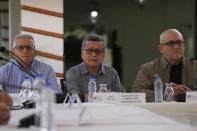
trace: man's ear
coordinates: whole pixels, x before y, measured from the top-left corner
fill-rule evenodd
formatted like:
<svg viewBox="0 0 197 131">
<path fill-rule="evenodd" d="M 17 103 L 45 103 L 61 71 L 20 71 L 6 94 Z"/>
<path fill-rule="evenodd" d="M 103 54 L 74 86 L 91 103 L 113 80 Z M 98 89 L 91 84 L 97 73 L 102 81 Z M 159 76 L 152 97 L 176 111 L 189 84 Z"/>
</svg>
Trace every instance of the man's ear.
<svg viewBox="0 0 197 131">
<path fill-rule="evenodd" d="M 34 53 L 34 57 L 38 54 L 37 50 L 35 50 Z"/>
<path fill-rule="evenodd" d="M 159 44 L 158 47 L 159 52 L 162 54 L 163 50 L 163 46 Z"/>
<path fill-rule="evenodd" d="M 104 51 L 103 58 L 105 57 L 105 52 L 107 51 Z"/>
<path fill-rule="evenodd" d="M 12 53 L 15 54 L 14 50 L 12 50 Z"/>
<path fill-rule="evenodd" d="M 83 51 L 81 51 L 81 58 L 83 61 Z"/>
<path fill-rule="evenodd" d="M 11 52 L 15 55 L 16 55 L 14 48 Z"/>
<path fill-rule="evenodd" d="M 184 48 L 186 49 L 188 44 L 186 43 L 184 43 Z"/>
</svg>

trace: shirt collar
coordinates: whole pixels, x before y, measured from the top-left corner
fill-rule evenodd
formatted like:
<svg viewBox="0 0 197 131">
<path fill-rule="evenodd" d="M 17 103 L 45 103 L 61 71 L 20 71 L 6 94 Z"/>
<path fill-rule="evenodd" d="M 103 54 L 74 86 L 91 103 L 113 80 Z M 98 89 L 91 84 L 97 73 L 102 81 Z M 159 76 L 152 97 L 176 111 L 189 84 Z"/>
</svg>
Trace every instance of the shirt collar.
<svg viewBox="0 0 197 131">
<path fill-rule="evenodd" d="M 162 56 L 161 59 L 161 63 L 164 69 L 169 65 L 170 65 L 164 56 Z M 183 56 L 182 60 L 182 64 L 184 64 L 186 60 L 187 59 Z"/>
<path fill-rule="evenodd" d="M 28 68 L 33 66 L 35 63 L 36 59 L 33 59 L 33 61 L 29 67 Z M 16 60 L 12 60 L 12 63 L 13 61 L 16 65 L 20 66 L 18 62 Z"/>
<path fill-rule="evenodd" d="M 106 69 L 104 65 L 102 63 L 101 65 L 101 69 L 102 73 L 106 75 Z"/>
<path fill-rule="evenodd" d="M 83 74 L 88 74 L 89 73 L 86 67 L 85 66 L 84 62 L 82 62 L 81 65 L 81 70 Z M 106 74 L 106 70 L 103 64 L 101 64 L 101 67 L 98 74 L 102 73 L 105 74 Z"/>
</svg>

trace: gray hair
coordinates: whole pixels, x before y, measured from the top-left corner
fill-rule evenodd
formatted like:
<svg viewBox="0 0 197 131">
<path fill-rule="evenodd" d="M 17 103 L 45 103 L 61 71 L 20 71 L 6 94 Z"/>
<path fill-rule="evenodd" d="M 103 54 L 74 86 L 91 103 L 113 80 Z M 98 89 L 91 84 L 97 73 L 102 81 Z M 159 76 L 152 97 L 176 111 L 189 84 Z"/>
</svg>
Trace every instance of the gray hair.
<svg viewBox="0 0 197 131">
<path fill-rule="evenodd" d="M 86 41 L 98 41 L 102 43 L 103 44 L 103 48 L 105 51 L 106 45 L 106 39 L 105 41 L 104 37 L 94 34 L 89 34 L 91 35 L 86 36 L 83 40 L 81 48 L 81 50 L 84 50 Z"/>
<path fill-rule="evenodd" d="M 17 47 L 16 46 L 16 40 L 17 40 L 21 38 L 27 38 L 31 40 L 32 40 L 32 45 L 35 46 L 35 42 L 33 36 L 29 34 L 21 34 L 17 35 L 14 39 L 13 44 L 13 48 Z"/>
<path fill-rule="evenodd" d="M 174 33 L 178 34 L 178 35 L 180 39 L 180 40 L 184 41 L 184 39 L 182 33 L 176 29 L 172 29 L 174 28 L 170 29 L 167 29 L 161 33 L 160 38 L 160 44 L 162 44 L 166 38 L 166 36 L 167 38 L 169 33 Z"/>
</svg>

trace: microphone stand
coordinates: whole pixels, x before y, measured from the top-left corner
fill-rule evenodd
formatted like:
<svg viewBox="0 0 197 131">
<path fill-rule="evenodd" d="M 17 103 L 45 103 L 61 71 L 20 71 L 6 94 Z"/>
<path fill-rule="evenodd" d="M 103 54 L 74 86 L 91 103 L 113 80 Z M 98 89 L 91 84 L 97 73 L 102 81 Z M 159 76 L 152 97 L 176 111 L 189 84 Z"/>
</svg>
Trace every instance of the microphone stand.
<svg viewBox="0 0 197 131">
<path fill-rule="evenodd" d="M 21 66 L 26 69 L 27 69 L 27 65 L 23 62 L 25 61 L 20 60 L 22 59 L 13 53 L 14 52 L 9 51 L 9 55 L 14 59 L 20 64 L 21 64 Z M 30 67 L 29 66 L 30 71 L 31 71 L 35 74 L 39 74 L 37 72 Z"/>
<path fill-rule="evenodd" d="M 10 62 L 14 65 L 16 66 L 21 70 L 30 76 L 34 78 L 35 78 L 35 75 L 34 75 L 30 72 L 27 70 L 25 70 L 27 69 L 23 67 L 18 65 L 15 63 L 2 57 L 0 57 L 0 60 L 4 60 L 5 61 Z"/>
</svg>

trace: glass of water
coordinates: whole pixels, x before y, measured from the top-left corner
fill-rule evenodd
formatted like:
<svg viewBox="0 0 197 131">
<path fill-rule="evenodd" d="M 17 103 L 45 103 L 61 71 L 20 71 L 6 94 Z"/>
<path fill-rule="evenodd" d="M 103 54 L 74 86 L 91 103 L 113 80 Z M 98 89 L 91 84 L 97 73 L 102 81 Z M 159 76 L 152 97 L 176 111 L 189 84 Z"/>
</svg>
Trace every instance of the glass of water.
<svg viewBox="0 0 197 131">
<path fill-rule="evenodd" d="M 174 91 L 172 87 L 172 83 L 166 83 L 165 86 L 166 87 L 164 93 L 164 101 L 173 101 L 174 100 L 174 96 L 172 95 L 174 95 Z"/>
<path fill-rule="evenodd" d="M 99 92 L 100 93 L 106 93 L 107 91 L 107 84 L 99 84 L 100 87 Z"/>
</svg>

